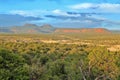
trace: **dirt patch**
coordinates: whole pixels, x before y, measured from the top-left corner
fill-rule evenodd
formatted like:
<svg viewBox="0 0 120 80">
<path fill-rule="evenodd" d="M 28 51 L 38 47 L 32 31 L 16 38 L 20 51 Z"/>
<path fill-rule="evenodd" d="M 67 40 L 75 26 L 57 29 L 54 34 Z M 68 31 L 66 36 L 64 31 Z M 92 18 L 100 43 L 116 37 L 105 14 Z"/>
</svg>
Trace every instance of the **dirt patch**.
<svg viewBox="0 0 120 80">
<path fill-rule="evenodd" d="M 108 51 L 120 51 L 120 45 L 115 45 L 106 49 L 110 50 Z"/>
</svg>

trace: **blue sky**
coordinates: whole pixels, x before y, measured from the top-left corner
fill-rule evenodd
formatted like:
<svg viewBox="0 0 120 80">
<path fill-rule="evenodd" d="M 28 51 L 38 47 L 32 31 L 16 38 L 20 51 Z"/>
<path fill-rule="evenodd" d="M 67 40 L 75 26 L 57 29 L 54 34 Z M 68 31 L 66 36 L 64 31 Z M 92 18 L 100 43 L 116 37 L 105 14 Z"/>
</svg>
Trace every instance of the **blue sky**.
<svg viewBox="0 0 120 80">
<path fill-rule="evenodd" d="M 120 29 L 120 16 L 119 18 L 120 12 L 120 1 L 118 0 L 0 0 L 0 26 L 9 26 L 22 25 L 26 23 L 32 23 L 40 25 L 45 24 L 50 24 L 57 27 L 61 27 L 84 28 L 96 28 L 98 27 L 112 29 Z"/>
</svg>

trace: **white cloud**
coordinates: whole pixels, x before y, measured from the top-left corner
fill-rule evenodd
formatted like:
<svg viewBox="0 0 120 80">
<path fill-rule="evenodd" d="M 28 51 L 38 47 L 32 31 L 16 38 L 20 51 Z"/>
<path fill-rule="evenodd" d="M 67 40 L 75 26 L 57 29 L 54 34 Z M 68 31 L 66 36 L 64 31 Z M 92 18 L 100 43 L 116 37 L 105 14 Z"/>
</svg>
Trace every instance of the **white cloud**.
<svg viewBox="0 0 120 80">
<path fill-rule="evenodd" d="M 18 14 L 24 16 L 30 16 L 37 17 L 41 15 L 42 13 L 46 13 L 48 11 L 42 10 L 13 10 L 8 13 L 13 14 Z"/>
<path fill-rule="evenodd" d="M 61 10 L 57 9 L 52 11 L 54 13 L 52 14 L 63 15 L 69 15 L 67 13 Z"/>
<path fill-rule="evenodd" d="M 98 6 L 96 5 L 91 4 L 93 3 L 80 3 L 82 4 L 78 4 L 70 6 L 70 8 L 75 9 L 87 9 Z"/>
<path fill-rule="evenodd" d="M 101 4 L 96 4 L 100 7 L 98 8 L 105 9 L 119 9 L 120 8 L 120 4 L 112 4 L 108 3 L 105 3 Z"/>
<path fill-rule="evenodd" d="M 82 4 L 78 4 L 69 6 L 69 8 L 77 10 L 86 9 L 100 10 L 102 10 L 98 12 L 114 12 L 112 13 L 116 12 L 120 12 L 119 8 L 120 10 L 120 4 L 104 3 L 99 4 L 95 3 L 80 3 Z"/>
<path fill-rule="evenodd" d="M 25 11 L 19 10 L 14 10 L 9 12 L 12 14 L 17 14 L 25 16 L 31 16 L 32 14 Z"/>
<path fill-rule="evenodd" d="M 82 16 L 79 14 L 69 14 L 65 11 L 64 11 L 57 9 L 55 10 L 53 10 L 52 13 L 58 15 L 64 16 L 75 17 Z"/>
</svg>

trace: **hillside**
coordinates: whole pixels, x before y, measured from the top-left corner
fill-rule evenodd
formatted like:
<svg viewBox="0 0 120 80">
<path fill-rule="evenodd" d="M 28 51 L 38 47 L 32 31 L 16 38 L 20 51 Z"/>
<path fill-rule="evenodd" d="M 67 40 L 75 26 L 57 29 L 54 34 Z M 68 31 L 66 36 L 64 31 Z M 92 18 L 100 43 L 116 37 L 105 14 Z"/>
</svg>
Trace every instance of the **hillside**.
<svg viewBox="0 0 120 80">
<path fill-rule="evenodd" d="M 8 28 L 6 28 L 0 27 L 0 33 L 12 33 L 12 31 Z"/>
<path fill-rule="evenodd" d="M 47 24 L 40 26 L 33 24 L 26 24 L 22 26 L 15 26 L 8 28 L 2 28 L 1 26 L 0 31 L 0 33 L 14 33 L 18 34 L 16 33 L 20 34 L 25 33 L 29 34 L 33 34 L 48 33 L 110 33 L 112 32 L 108 30 L 103 28 L 56 28 L 48 24 Z"/>
<path fill-rule="evenodd" d="M 120 34 L 120 30 L 111 30 L 112 33 Z"/>
<path fill-rule="evenodd" d="M 56 29 L 55 32 L 58 33 L 112 33 L 108 30 L 103 28 L 82 28 L 80 29 L 81 28 L 77 29 L 72 28 L 74 29 L 70 28 L 71 29 L 67 28 L 63 28 L 61 29 Z"/>
<path fill-rule="evenodd" d="M 16 33 L 21 34 L 22 33 L 33 34 L 46 33 L 50 33 L 54 32 L 55 28 L 50 25 L 46 24 L 41 26 L 38 26 L 34 24 L 26 24 L 22 26 L 15 26 L 8 28 L 0 28 L 0 33 Z"/>
</svg>

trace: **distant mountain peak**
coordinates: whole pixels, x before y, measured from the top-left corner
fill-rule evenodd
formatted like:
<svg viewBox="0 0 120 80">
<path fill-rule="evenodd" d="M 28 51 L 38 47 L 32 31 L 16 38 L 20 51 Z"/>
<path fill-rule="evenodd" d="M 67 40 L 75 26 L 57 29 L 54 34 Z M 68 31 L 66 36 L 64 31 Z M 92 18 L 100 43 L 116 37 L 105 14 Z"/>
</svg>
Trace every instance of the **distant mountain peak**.
<svg viewBox="0 0 120 80">
<path fill-rule="evenodd" d="M 35 24 L 26 23 L 26 24 L 23 25 L 25 26 L 38 26 Z"/>
<path fill-rule="evenodd" d="M 42 28 L 46 28 L 49 29 L 54 27 L 49 24 L 45 24 L 40 27 Z"/>
<path fill-rule="evenodd" d="M 40 28 L 42 32 L 46 33 L 50 33 L 54 32 L 55 28 L 49 24 L 45 24 L 40 27 Z"/>
</svg>

